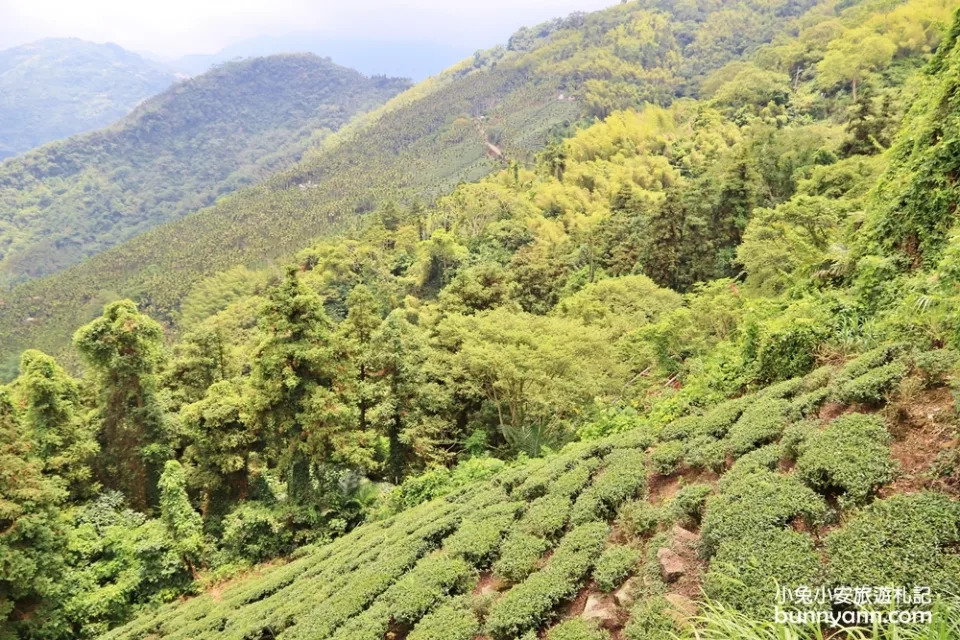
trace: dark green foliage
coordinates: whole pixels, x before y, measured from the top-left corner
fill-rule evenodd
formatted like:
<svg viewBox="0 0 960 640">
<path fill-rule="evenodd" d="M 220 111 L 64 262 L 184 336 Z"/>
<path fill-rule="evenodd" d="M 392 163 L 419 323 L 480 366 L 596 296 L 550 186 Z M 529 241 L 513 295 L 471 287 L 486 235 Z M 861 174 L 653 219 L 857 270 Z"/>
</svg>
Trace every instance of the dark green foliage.
<svg viewBox="0 0 960 640">
<path fill-rule="evenodd" d="M 783 529 L 797 517 L 801 517 L 809 524 L 815 524 L 825 515 L 826 507 L 821 497 L 806 487 L 798 479 L 769 471 L 759 470 L 723 483 L 718 494 L 708 498 L 701 531 L 703 552 L 708 556 L 714 555 L 722 542 L 755 536 L 764 531 Z"/>
<path fill-rule="evenodd" d="M 686 416 L 670 423 L 663 427 L 659 435 L 661 440 L 685 440 L 697 433 L 710 432 L 701 425 L 701 418 L 698 416 Z"/>
<path fill-rule="evenodd" d="M 771 529 L 722 542 L 713 558 L 704 582 L 704 590 L 708 597 L 758 618 L 769 619 L 773 614 L 778 586 L 790 590 L 804 585 L 814 590 L 820 582 L 820 563 L 810 536 L 790 530 Z"/>
<path fill-rule="evenodd" d="M 891 457 L 889 445 L 893 441 L 882 420 L 874 415 L 850 414 L 837 418 L 822 431 L 811 434 L 798 448 L 800 454 L 797 459 L 796 472 L 799 478 L 824 495 L 840 494 L 843 505 L 864 503 L 880 487 L 895 478 L 897 466 Z"/>
<path fill-rule="evenodd" d="M 0 636 L 15 637 L 28 637 L 46 623 L 63 624 L 59 617 L 45 620 L 62 595 L 59 587 L 65 564 L 65 539 L 57 508 L 66 495 L 59 481 L 43 476 L 43 462 L 30 454 L 30 444 L 23 434 L 6 389 L 0 388 L 0 557 L 4 558 L 0 565 Z M 44 617 L 34 618 L 24 615 L 31 610 Z"/>
<path fill-rule="evenodd" d="M 858 402 L 868 404 L 877 404 L 883 401 L 887 393 L 902 379 L 908 374 L 908 367 L 900 360 L 872 369 L 866 373 L 845 383 L 838 388 L 837 397 L 840 401 L 847 403 Z"/>
<path fill-rule="evenodd" d="M 843 528 L 833 532 L 826 538 L 829 582 L 835 585 L 893 585 L 930 587 L 934 593 L 956 593 L 960 585 L 960 554 L 956 551 L 960 540 L 960 504 L 942 494 L 925 492 L 911 495 L 898 495 L 874 503 L 850 519 Z"/>
<path fill-rule="evenodd" d="M 725 441 L 727 450 L 733 457 L 738 457 L 760 446 L 776 441 L 781 435 L 786 423 L 788 413 L 790 409 L 790 402 L 786 400 L 764 398 L 758 400 L 747 409 L 731 429 Z"/>
<path fill-rule="evenodd" d="M 441 552 L 434 554 L 423 559 L 384 593 L 378 601 L 386 605 L 388 615 L 385 622 L 392 620 L 405 625 L 411 625 L 451 593 L 461 592 L 469 586 L 475 577 L 474 568 L 461 558 Z"/>
<path fill-rule="evenodd" d="M 643 493 L 646 488 L 646 472 L 643 453 L 630 449 L 619 449 L 613 451 L 604 458 L 604 465 L 593 483 L 580 494 L 572 508 L 570 519 L 573 524 L 578 525 L 615 513 L 618 506 L 627 500 Z"/>
<path fill-rule="evenodd" d="M 551 546 L 547 540 L 521 531 L 515 531 L 507 535 L 501 546 L 499 552 L 499 557 L 492 567 L 495 574 L 514 582 L 518 582 L 524 579 L 532 572 L 542 556 Z"/>
<path fill-rule="evenodd" d="M 801 394 L 792 399 L 788 411 L 788 418 L 795 420 L 799 420 L 816 415 L 822 405 L 831 396 L 830 389 L 823 387 L 818 389 Z"/>
<path fill-rule="evenodd" d="M 546 640 L 606 640 L 610 636 L 606 633 L 598 629 L 582 619 L 572 619 L 560 623 L 553 627 L 547 632 Z"/>
<path fill-rule="evenodd" d="M 157 504 L 156 485 L 163 463 L 171 454 L 166 421 L 157 398 L 157 368 L 163 356 L 163 331 L 157 323 L 139 311 L 133 302 L 126 300 L 104 306 L 102 316 L 77 330 L 73 338 L 77 349 L 98 375 L 100 391 L 97 408 L 100 425 L 100 442 L 103 455 L 100 459 L 100 475 L 108 487 L 122 490 L 133 508 L 144 510 Z"/>
<path fill-rule="evenodd" d="M 422 618 L 408 636 L 408 640 L 471 640 L 480 632 L 480 624 L 466 599 L 461 597 L 449 600 Z"/>
<path fill-rule="evenodd" d="M 789 424 L 784 430 L 783 435 L 779 443 L 785 456 L 793 460 L 799 455 L 800 447 L 810 438 L 819 432 L 819 422 L 812 419 L 810 420 L 803 420 Z"/>
<path fill-rule="evenodd" d="M 695 436 L 687 442 L 683 459 L 685 464 L 691 468 L 718 471 L 722 470 L 726 465 L 726 446 L 724 442 L 708 435 Z"/>
<path fill-rule="evenodd" d="M 666 506 L 667 512 L 676 520 L 683 524 L 690 524 L 699 525 L 703 517 L 706 502 L 707 498 L 713 494 L 714 490 L 709 484 L 696 483 L 681 487 Z"/>
<path fill-rule="evenodd" d="M 292 540 L 291 533 L 279 513 L 267 505 L 257 502 L 249 501 L 240 505 L 224 518 L 222 542 L 223 548 L 234 559 L 255 563 L 277 556 L 289 550 Z"/>
<path fill-rule="evenodd" d="M 949 375 L 957 366 L 960 356 L 954 349 L 937 349 L 916 354 L 913 358 L 914 365 L 922 377 L 926 386 L 931 387 L 943 384 Z"/>
<path fill-rule="evenodd" d="M 624 630 L 624 636 L 629 640 L 670 640 L 676 636 L 676 628 L 671 618 L 666 612 L 670 605 L 662 596 L 654 596 L 640 601 L 633 607 L 629 620 Z"/>
<path fill-rule="evenodd" d="M 552 538 L 561 532 L 566 524 L 572 504 L 570 499 L 561 492 L 556 494 L 552 492 L 548 495 L 539 498 L 530 504 L 519 523 L 519 527 L 521 531 L 544 538 Z"/>
<path fill-rule="evenodd" d="M 755 399 L 753 396 L 746 396 L 722 402 L 711 409 L 700 418 L 699 431 L 703 434 L 718 438 L 724 437 L 732 426 Z"/>
<path fill-rule="evenodd" d="M 687 445 L 681 441 L 669 440 L 656 445 L 650 453 L 650 461 L 651 467 L 655 473 L 662 475 L 668 475 L 676 471 L 687 449 Z"/>
<path fill-rule="evenodd" d="M 462 556 L 477 567 L 484 567 L 488 565 L 504 534 L 514 522 L 517 514 L 526 506 L 522 503 L 507 503 L 491 506 L 465 520 L 457 532 L 445 541 L 444 548 L 449 553 Z"/>
<path fill-rule="evenodd" d="M 510 590 L 493 605 L 486 621 L 486 632 L 498 640 L 513 638 L 529 630 L 535 630 L 550 617 L 556 605 L 575 594 L 601 552 L 608 533 L 605 523 L 595 522 L 577 527 L 564 537 L 544 567 Z"/>
<path fill-rule="evenodd" d="M 721 486 L 726 486 L 739 481 L 756 471 L 764 470 L 769 471 L 776 471 L 781 460 L 784 456 L 785 450 L 783 445 L 777 443 L 763 446 L 748 453 L 739 458 L 721 478 Z"/>
<path fill-rule="evenodd" d="M 841 387 L 855 379 L 868 373 L 873 370 L 889 363 L 898 355 L 901 349 L 900 345 L 894 344 L 879 347 L 866 352 L 845 364 L 836 375 L 833 382 L 834 387 Z"/>
<path fill-rule="evenodd" d="M 608 546 L 597 560 L 593 572 L 593 578 L 602 591 L 609 592 L 617 588 L 632 573 L 636 570 L 641 556 L 640 552 L 628 546 L 620 545 Z"/>
</svg>

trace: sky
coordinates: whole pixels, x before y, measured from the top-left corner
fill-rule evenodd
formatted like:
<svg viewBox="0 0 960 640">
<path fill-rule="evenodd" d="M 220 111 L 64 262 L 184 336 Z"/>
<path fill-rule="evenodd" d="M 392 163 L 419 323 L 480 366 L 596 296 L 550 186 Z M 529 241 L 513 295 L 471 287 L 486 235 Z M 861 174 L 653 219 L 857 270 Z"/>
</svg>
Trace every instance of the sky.
<svg viewBox="0 0 960 640">
<path fill-rule="evenodd" d="M 591 11 L 615 4 L 620 0 L 239 0 L 165 0 L 159 3 L 140 0 L 0 0 L 0 49 L 50 37 L 75 37 L 96 42 L 113 42 L 125 48 L 172 58 L 186 54 L 214 53 L 226 46 L 259 35 L 282 35 L 292 32 L 316 31 L 347 38 L 396 42 L 424 41 L 476 50 L 501 43 L 520 26 L 528 26 L 576 11 Z"/>
</svg>

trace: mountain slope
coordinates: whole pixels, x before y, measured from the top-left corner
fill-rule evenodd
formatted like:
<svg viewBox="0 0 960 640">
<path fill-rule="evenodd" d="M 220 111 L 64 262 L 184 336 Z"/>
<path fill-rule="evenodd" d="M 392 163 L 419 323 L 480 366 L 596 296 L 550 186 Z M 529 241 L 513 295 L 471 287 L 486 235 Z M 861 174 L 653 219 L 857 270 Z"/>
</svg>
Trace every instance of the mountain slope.
<svg viewBox="0 0 960 640">
<path fill-rule="evenodd" d="M 444 193 L 461 180 L 476 179 L 506 161 L 526 162 L 551 136 L 551 132 L 579 118 L 649 101 L 664 103 L 694 90 L 706 73 L 768 41 L 814 2 L 680 3 L 646 0 L 521 30 L 505 46 L 481 54 L 410 90 L 369 118 L 336 136 L 325 148 L 260 187 L 240 192 L 185 220 L 141 236 L 83 264 L 46 279 L 25 284 L 4 297 L 0 331 L 3 361 L 10 363 L 26 343 L 58 351 L 73 328 L 97 312 L 104 301 L 121 296 L 137 296 L 151 313 L 172 322 L 180 300 L 201 277 L 238 264 L 254 264 L 306 246 L 308 240 L 388 199 L 407 200 Z"/>
<path fill-rule="evenodd" d="M 0 159 L 21 153 L 47 142 L 105 126 L 129 113 L 139 102 L 168 88 L 176 79 L 176 75 L 114 44 L 96 44 L 76 39 L 48 39 L 0 51 Z"/>
<path fill-rule="evenodd" d="M 264 567 L 214 592 L 162 607 L 102 636 L 105 640 L 258 638 L 356 640 L 379 640 L 389 632 L 415 640 L 451 640 L 537 638 L 610 638 L 593 625 L 598 623 L 630 640 L 666 640 L 690 626 L 692 598 L 701 599 L 701 584 L 710 597 L 763 621 L 772 619 L 777 588 L 834 587 L 874 578 L 877 563 L 883 578 L 912 590 L 918 577 L 940 597 L 960 588 L 960 500 L 934 490 L 905 495 L 888 484 L 900 468 L 889 447 L 889 437 L 879 417 L 855 411 L 820 424 L 815 419 L 820 406 L 836 401 L 853 370 L 869 375 L 885 365 L 866 355 L 840 370 L 821 370 L 712 407 L 664 426 L 659 436 L 642 426 L 613 437 L 568 446 L 560 454 L 503 469 L 491 481 L 470 483 L 438 499 L 360 527 L 328 545 L 304 549 L 286 564 Z M 698 454 L 706 433 L 720 434 L 719 448 L 736 452 L 716 472 L 689 462 Z M 854 508 L 848 492 L 861 483 L 884 496 L 862 510 Z M 568 625 L 587 625 L 579 635 L 537 635 L 559 620 Z M 839 494 L 844 518 L 827 527 L 828 501 Z M 763 442 L 744 439 L 772 426 L 777 432 Z M 956 610 L 944 623 L 957 630 Z M 839 447 L 840 457 L 818 456 Z M 741 638 L 729 631 L 713 638 Z M 856 478 L 846 475 L 859 463 Z M 587 597 L 596 605 L 584 612 Z M 797 464 L 796 473 L 779 471 Z"/>
<path fill-rule="evenodd" d="M 52 273 L 149 229 L 212 203 L 217 197 L 292 163 L 318 135 L 338 128 L 355 114 L 377 106 L 407 86 L 405 81 L 368 77 L 311 55 L 288 55 L 233 63 L 177 85 L 141 105 L 135 112 L 109 128 L 51 144 L 0 165 L 0 283 L 7 284 Z"/>
</svg>

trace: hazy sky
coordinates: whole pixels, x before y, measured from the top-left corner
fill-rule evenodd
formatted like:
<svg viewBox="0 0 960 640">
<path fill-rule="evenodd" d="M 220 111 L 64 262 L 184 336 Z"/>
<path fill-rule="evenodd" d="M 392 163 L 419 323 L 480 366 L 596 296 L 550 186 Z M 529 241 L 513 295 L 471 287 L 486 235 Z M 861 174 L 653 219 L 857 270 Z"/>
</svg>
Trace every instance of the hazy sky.
<svg viewBox="0 0 960 640">
<path fill-rule="evenodd" d="M 138 0 L 0 0 L 0 49 L 47 37 L 76 37 L 97 42 L 111 41 L 131 50 L 152 52 L 172 57 L 190 53 L 212 53 L 231 43 L 258 35 L 280 35 L 295 31 L 324 31 L 347 37 L 357 37 L 396 42 L 419 40 L 462 46 L 471 49 L 486 48 L 503 41 L 519 26 L 527 26 L 579 10 L 588 11 L 616 4 L 619 0 L 196 0 L 165 0 L 161 2 Z"/>
</svg>

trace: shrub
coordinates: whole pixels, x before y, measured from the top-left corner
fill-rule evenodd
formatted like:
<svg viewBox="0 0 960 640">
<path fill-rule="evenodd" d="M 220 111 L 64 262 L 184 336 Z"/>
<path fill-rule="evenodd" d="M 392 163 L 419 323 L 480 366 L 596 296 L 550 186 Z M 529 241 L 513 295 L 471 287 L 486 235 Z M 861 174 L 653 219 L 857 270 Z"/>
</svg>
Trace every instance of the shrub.
<svg viewBox="0 0 960 640">
<path fill-rule="evenodd" d="M 823 517 L 827 509 L 822 498 L 801 483 L 798 479 L 769 471 L 755 471 L 722 483 L 718 494 L 708 498 L 701 533 L 702 549 L 708 558 L 714 553 L 721 542 L 746 536 L 754 536 L 765 530 L 782 529 L 797 517 L 803 517 L 808 524 L 818 523 Z"/>
<path fill-rule="evenodd" d="M 508 503 L 489 507 L 475 516 L 464 521 L 456 532 L 445 540 L 444 549 L 450 553 L 462 556 L 479 568 L 488 564 L 499 545 L 504 532 L 515 522 L 515 517 L 523 508 L 523 503 Z"/>
<path fill-rule="evenodd" d="M 402 624 L 411 624 L 451 593 L 462 591 L 476 578 L 473 567 L 461 558 L 440 551 L 420 560 L 415 566 L 392 585 L 381 597 L 380 601 L 387 606 L 388 620 L 393 620 Z"/>
<path fill-rule="evenodd" d="M 891 438 L 880 418 L 871 415 L 849 414 L 838 418 L 828 425 L 825 430 L 812 434 L 799 448 L 801 453 L 797 460 L 796 473 L 807 484 L 825 495 L 842 494 L 845 502 L 857 504 L 863 503 L 882 485 L 891 481 L 896 473 L 896 465 L 890 456 L 889 445 Z"/>
<path fill-rule="evenodd" d="M 481 626 L 465 597 L 458 597 L 446 601 L 436 609 L 423 617 L 408 636 L 408 640 L 470 640 L 479 634 Z"/>
<path fill-rule="evenodd" d="M 657 473 L 661 475 L 668 475 L 674 472 L 678 467 L 686 451 L 686 445 L 681 441 L 672 440 L 660 443 L 650 452 L 650 458 L 652 469 Z"/>
<path fill-rule="evenodd" d="M 787 415 L 790 420 L 798 420 L 809 417 L 817 413 L 822 405 L 830 395 L 830 390 L 825 387 L 821 387 L 812 391 L 802 394 L 792 399 L 788 408 Z"/>
<path fill-rule="evenodd" d="M 551 546 L 549 542 L 542 538 L 520 531 L 514 531 L 507 536 L 500 549 L 500 556 L 493 566 L 494 573 L 513 582 L 517 582 L 524 579 L 532 572 L 542 556 Z"/>
<path fill-rule="evenodd" d="M 549 618 L 558 604 L 576 593 L 603 548 L 608 532 L 607 526 L 600 521 L 576 527 L 562 539 L 556 550 L 544 567 L 505 593 L 492 607 L 486 621 L 486 632 L 497 640 L 514 638 L 528 631 L 536 629 Z"/>
<path fill-rule="evenodd" d="M 783 454 L 791 459 L 795 459 L 799 454 L 801 446 L 818 432 L 818 423 L 813 420 L 802 420 L 790 424 L 785 428 L 780 443 L 783 448 Z"/>
<path fill-rule="evenodd" d="M 960 589 L 960 555 L 956 552 L 960 541 L 960 503 L 942 494 L 929 492 L 898 495 L 873 503 L 847 522 L 844 527 L 829 534 L 826 539 L 828 577 L 832 584 L 842 586 L 873 585 L 920 586 L 930 587 L 934 593 L 958 593 Z"/>
<path fill-rule="evenodd" d="M 678 522 L 699 524 L 702 520 L 707 498 L 715 492 L 710 485 L 702 483 L 694 483 L 680 488 L 668 504 L 667 508 L 671 516 Z"/>
<path fill-rule="evenodd" d="M 701 434 L 721 438 L 725 436 L 731 427 L 756 398 L 751 395 L 725 401 L 712 408 L 700 418 L 699 429 Z"/>
<path fill-rule="evenodd" d="M 746 454 L 736 461 L 732 466 L 720 479 L 720 487 L 723 488 L 756 471 L 764 470 L 769 471 L 776 471 L 779 463 L 784 454 L 784 448 L 779 444 L 771 444 L 759 448 Z"/>
<path fill-rule="evenodd" d="M 644 453 L 631 449 L 613 450 L 604 459 L 604 467 L 591 486 L 580 494 L 571 511 L 571 523 L 580 524 L 611 515 L 625 501 L 645 491 L 646 485 L 646 471 L 643 463 Z"/>
<path fill-rule="evenodd" d="M 651 504 L 645 499 L 639 499 L 627 503 L 621 507 L 617 520 L 617 525 L 624 534 L 633 539 L 637 539 L 655 530 L 659 522 L 660 512 L 658 508 Z"/>
<path fill-rule="evenodd" d="M 532 502 L 527 510 L 519 521 L 519 526 L 522 531 L 537 536 L 545 538 L 553 537 L 561 532 L 566 524 L 572 504 L 571 500 L 567 495 L 551 493 Z"/>
<path fill-rule="evenodd" d="M 582 461 L 572 470 L 558 477 L 548 485 L 548 494 L 555 495 L 573 496 L 580 493 L 591 481 L 593 473 L 600 467 L 601 461 L 596 458 L 589 458 Z"/>
<path fill-rule="evenodd" d="M 790 402 L 782 399 L 764 398 L 757 401 L 748 408 L 730 430 L 726 440 L 727 451 L 736 458 L 760 446 L 777 440 L 782 433 L 790 406 Z"/>
<path fill-rule="evenodd" d="M 886 393 L 898 382 L 908 374 L 908 368 L 902 361 L 895 361 L 874 369 L 840 386 L 837 392 L 837 398 L 844 403 L 851 403 L 855 402 L 869 404 L 877 404 L 883 401 Z"/>
<path fill-rule="evenodd" d="M 944 384 L 949 373 L 956 368 L 960 355 L 954 349 L 940 349 L 920 353 L 915 355 L 914 360 L 915 367 L 920 372 L 927 388 Z"/>
<path fill-rule="evenodd" d="M 628 622 L 624 629 L 624 636 L 629 640 L 674 640 L 676 636 L 676 628 L 670 616 L 666 613 L 671 605 L 661 596 L 655 596 L 640 601 L 633 608 Z"/>
<path fill-rule="evenodd" d="M 623 545 L 612 545 L 605 550 L 597 560 L 593 573 L 593 577 L 600 589 L 605 592 L 611 591 L 622 584 L 623 580 L 635 570 L 641 554 L 631 547 Z"/>
<path fill-rule="evenodd" d="M 690 468 L 720 471 L 726 466 L 726 458 L 725 443 L 709 435 L 703 435 L 692 438 L 688 441 L 685 448 L 684 461 Z"/>
<path fill-rule="evenodd" d="M 234 558 L 254 563 L 261 562 L 289 551 L 292 543 L 292 534 L 275 511 L 262 503 L 250 501 L 241 504 L 224 518 L 223 549 Z"/>
<path fill-rule="evenodd" d="M 791 530 L 771 529 L 757 532 L 753 534 L 723 541 L 719 546 L 704 580 L 704 589 L 707 596 L 757 618 L 771 618 L 775 604 L 778 585 L 787 588 L 806 586 L 813 588 L 819 584 L 820 563 L 810 536 Z"/>
<path fill-rule="evenodd" d="M 606 441 L 615 449 L 639 449 L 644 450 L 650 447 L 656 440 L 652 429 L 645 422 L 645 424 L 632 430 L 611 438 Z"/>
<path fill-rule="evenodd" d="M 866 352 L 843 366 L 834 379 L 833 385 L 838 388 L 876 368 L 880 367 L 890 362 L 901 351 L 901 345 L 886 345 Z"/>
<path fill-rule="evenodd" d="M 593 625 L 580 618 L 575 618 L 560 623 L 549 630 L 546 636 L 546 640 L 607 640 L 610 635 L 598 629 Z"/>
<path fill-rule="evenodd" d="M 669 423 L 663 427 L 660 433 L 660 439 L 665 441 L 672 440 L 685 440 L 701 430 L 701 416 L 685 416 Z"/>
<path fill-rule="evenodd" d="M 763 382 L 772 382 L 804 375 L 814 366 L 817 349 L 828 333 L 821 311 L 805 303 L 799 303 L 765 324 L 758 332 L 758 336 L 750 347 L 755 349 L 757 378 Z"/>
</svg>

